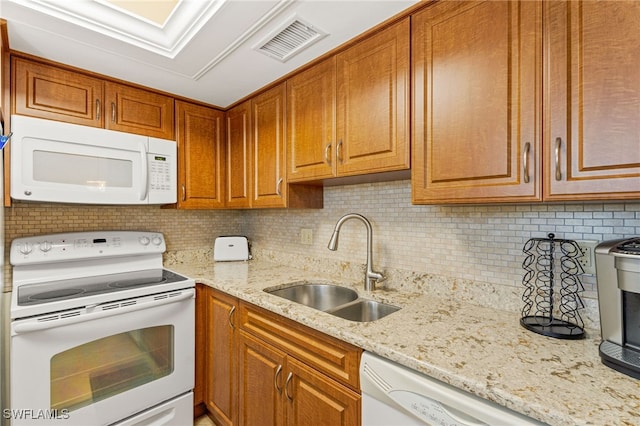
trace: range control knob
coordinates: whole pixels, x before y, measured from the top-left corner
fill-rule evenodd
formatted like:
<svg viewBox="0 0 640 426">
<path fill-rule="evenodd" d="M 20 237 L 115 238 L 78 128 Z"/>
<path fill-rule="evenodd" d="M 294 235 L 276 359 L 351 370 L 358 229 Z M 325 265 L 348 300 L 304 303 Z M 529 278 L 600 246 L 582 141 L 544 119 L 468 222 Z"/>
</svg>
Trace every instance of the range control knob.
<svg viewBox="0 0 640 426">
<path fill-rule="evenodd" d="M 147 236 L 143 236 L 139 238 L 139 243 L 145 246 L 149 245 L 150 241 L 150 240 Z"/>
<path fill-rule="evenodd" d="M 50 242 L 46 241 L 39 243 L 39 248 L 41 251 L 46 253 L 52 249 L 52 245 Z"/>
<path fill-rule="evenodd" d="M 158 237 L 160 236 L 156 236 L 152 238 L 152 243 L 157 246 L 161 245 L 162 241 L 162 238 Z"/>
<path fill-rule="evenodd" d="M 30 254 L 32 251 L 32 245 L 29 243 L 25 243 L 19 247 L 19 252 L 25 255 Z"/>
</svg>

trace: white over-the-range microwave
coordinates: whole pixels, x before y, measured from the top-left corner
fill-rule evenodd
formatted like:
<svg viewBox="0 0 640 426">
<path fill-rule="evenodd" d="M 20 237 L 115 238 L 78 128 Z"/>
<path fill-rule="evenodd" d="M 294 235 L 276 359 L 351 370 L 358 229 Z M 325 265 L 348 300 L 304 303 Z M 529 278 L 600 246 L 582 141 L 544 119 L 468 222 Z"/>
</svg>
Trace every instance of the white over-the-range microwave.
<svg viewBox="0 0 640 426">
<path fill-rule="evenodd" d="M 10 122 L 13 135 L 11 139 L 11 197 L 17 200 L 90 204 L 168 204 L 177 202 L 177 145 L 174 141 L 23 116 L 13 115 Z"/>
</svg>

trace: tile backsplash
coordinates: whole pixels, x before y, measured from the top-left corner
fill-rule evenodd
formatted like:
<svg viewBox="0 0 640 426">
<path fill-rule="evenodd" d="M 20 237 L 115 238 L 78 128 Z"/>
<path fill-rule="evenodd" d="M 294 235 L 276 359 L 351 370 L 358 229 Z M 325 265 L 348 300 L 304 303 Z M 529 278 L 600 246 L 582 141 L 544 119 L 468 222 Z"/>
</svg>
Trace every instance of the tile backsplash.
<svg viewBox="0 0 640 426">
<path fill-rule="evenodd" d="M 376 269 L 402 271 L 444 277 L 465 283 L 465 289 L 474 283 L 481 289 L 488 283 L 519 294 L 522 290 L 522 246 L 531 237 L 545 237 L 552 231 L 557 238 L 603 240 L 640 235 L 640 201 L 608 203 L 558 203 L 444 206 L 411 206 L 410 181 L 404 180 L 391 182 L 325 187 L 324 209 L 178 211 L 151 206 L 138 207 L 81 206 L 15 202 L 13 207 L 5 208 L 6 251 L 12 239 L 23 236 L 60 232 L 98 230 L 148 230 L 164 232 L 169 251 L 211 248 L 216 235 L 243 234 L 248 236 L 256 253 L 268 253 L 283 262 L 313 260 L 320 268 L 328 265 L 364 264 L 366 254 L 366 233 L 363 225 L 355 221 L 346 222 L 342 229 L 338 250 L 332 253 L 326 247 L 336 221 L 344 214 L 351 212 L 363 214 L 371 221 L 374 231 L 374 265 Z M 593 276 L 582 279 L 586 290 L 582 297 L 593 302 L 596 298 Z M 300 234 L 302 229 L 311 229 L 313 242 L 309 245 L 301 243 Z"/>
<path fill-rule="evenodd" d="M 51 233 L 108 230 L 134 230 L 162 232 L 165 237 L 168 249 L 173 251 L 197 248 L 212 247 L 215 236 L 239 233 L 243 215 L 241 211 L 223 210 L 183 210 L 167 209 L 156 206 L 96 206 L 61 204 L 13 202 L 12 206 L 5 209 L 5 287 L 10 286 L 11 272 L 8 257 L 11 242 L 14 238 Z"/>
<path fill-rule="evenodd" d="M 378 270 L 394 269 L 445 278 L 465 284 L 450 286 L 468 289 L 471 283 L 477 284 L 477 289 L 485 289 L 487 283 L 500 288 L 493 301 L 499 307 L 504 307 L 499 295 L 507 293 L 522 295 L 522 277 L 523 245 L 530 238 L 544 237 L 553 232 L 557 238 L 596 240 L 600 241 L 640 235 L 640 202 L 594 203 L 557 203 L 444 206 L 421 206 L 411 205 L 410 181 L 391 182 L 332 187 L 325 187 L 324 209 L 318 210 L 248 211 L 243 224 L 243 232 L 252 240 L 254 251 L 267 250 L 284 259 L 302 254 L 309 258 L 321 258 L 337 262 L 364 263 L 366 258 L 366 233 L 364 225 L 356 221 L 345 222 L 341 231 L 338 251 L 328 251 L 327 246 L 336 221 L 344 214 L 351 212 L 363 214 L 372 222 L 374 233 L 374 268 Z M 597 296 L 594 276 L 583 276 L 585 291 L 582 295 L 589 311 L 586 316 L 598 321 Z M 300 229 L 311 229 L 313 237 L 312 245 L 300 244 Z M 520 306 L 519 296 L 510 306 Z M 326 263 L 319 263 L 320 267 L 326 268 Z"/>
</svg>

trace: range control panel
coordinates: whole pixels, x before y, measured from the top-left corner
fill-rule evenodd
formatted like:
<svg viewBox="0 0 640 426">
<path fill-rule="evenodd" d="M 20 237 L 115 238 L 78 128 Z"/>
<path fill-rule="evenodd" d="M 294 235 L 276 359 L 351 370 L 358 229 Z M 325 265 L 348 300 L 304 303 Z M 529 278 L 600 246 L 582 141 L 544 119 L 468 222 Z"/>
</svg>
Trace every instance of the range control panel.
<svg viewBox="0 0 640 426">
<path fill-rule="evenodd" d="M 22 265 L 80 260 L 137 255 L 144 254 L 164 253 L 166 247 L 163 234 L 154 232 L 122 231 L 106 231 L 102 232 L 89 232 L 54 234 L 14 239 L 12 242 L 10 252 L 10 264 L 15 265 Z"/>
</svg>

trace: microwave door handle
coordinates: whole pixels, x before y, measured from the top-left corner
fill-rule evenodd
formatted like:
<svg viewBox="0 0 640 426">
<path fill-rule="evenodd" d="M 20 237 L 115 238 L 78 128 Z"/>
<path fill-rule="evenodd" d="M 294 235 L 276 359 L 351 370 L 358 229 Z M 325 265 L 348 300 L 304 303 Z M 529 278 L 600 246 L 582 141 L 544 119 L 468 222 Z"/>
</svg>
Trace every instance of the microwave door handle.
<svg viewBox="0 0 640 426">
<path fill-rule="evenodd" d="M 128 306 L 115 309 L 111 309 L 89 313 L 51 321 L 42 321 L 44 322 L 30 321 L 16 324 L 11 326 L 13 335 L 44 330 L 59 327 L 66 326 L 82 322 L 114 316 L 118 315 L 147 309 L 182 301 L 195 297 L 194 291 L 190 289 L 174 296 L 169 296 L 165 298 L 151 302 Z M 103 303 L 108 305 L 109 303 Z"/>
<path fill-rule="evenodd" d="M 141 175 L 142 179 L 142 185 L 140 195 L 140 200 L 142 201 L 146 199 L 148 194 L 148 162 L 146 149 L 146 145 L 142 142 L 140 143 L 141 165 L 142 171 Z"/>
</svg>

